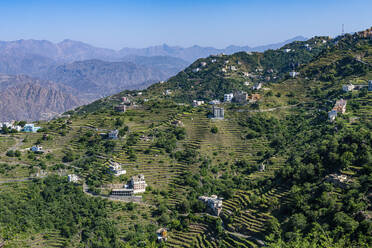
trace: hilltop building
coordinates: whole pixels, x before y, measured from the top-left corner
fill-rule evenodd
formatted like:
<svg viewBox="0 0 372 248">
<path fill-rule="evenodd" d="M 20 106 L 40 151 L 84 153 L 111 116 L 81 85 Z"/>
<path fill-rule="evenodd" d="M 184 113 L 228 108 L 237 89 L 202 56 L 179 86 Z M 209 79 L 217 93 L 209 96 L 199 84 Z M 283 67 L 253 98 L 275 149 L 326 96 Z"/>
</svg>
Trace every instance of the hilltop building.
<svg viewBox="0 0 372 248">
<path fill-rule="evenodd" d="M 77 175 L 73 174 L 69 174 L 68 177 L 68 182 L 77 183 L 79 181 L 79 177 Z"/>
<path fill-rule="evenodd" d="M 198 72 L 202 69 L 198 68 L 196 68 L 191 71 L 195 72 Z"/>
<path fill-rule="evenodd" d="M 228 93 L 230 94 L 224 94 L 224 102 L 231 102 L 234 96 L 233 93 Z"/>
<path fill-rule="evenodd" d="M 126 105 L 122 104 L 115 106 L 114 109 L 116 112 L 125 112 L 126 110 Z"/>
<path fill-rule="evenodd" d="M 130 184 L 133 190 L 134 195 L 135 194 L 137 193 L 141 193 L 145 192 L 147 185 L 145 181 L 144 175 L 143 174 L 139 174 L 141 175 L 133 176 L 131 179 Z"/>
<path fill-rule="evenodd" d="M 208 212 L 218 217 L 222 209 L 222 205 L 223 199 L 221 198 L 219 198 L 215 195 L 210 196 L 212 197 L 204 196 L 200 196 L 198 199 L 202 201 L 206 204 Z"/>
<path fill-rule="evenodd" d="M 203 67 L 207 66 L 207 63 L 203 61 L 204 62 L 202 62 L 199 64 Z"/>
<path fill-rule="evenodd" d="M 169 89 L 168 88 L 165 92 L 165 95 L 171 95 L 172 93 L 173 92 Z"/>
<path fill-rule="evenodd" d="M 216 107 L 214 104 L 212 108 L 213 114 L 213 118 L 216 119 L 224 119 L 224 109 L 220 107 Z"/>
<path fill-rule="evenodd" d="M 357 33 L 359 37 L 366 38 L 372 38 L 372 27 L 370 27 L 370 28 L 363 31 Z"/>
<path fill-rule="evenodd" d="M 343 85 L 342 88 L 344 92 L 348 92 L 354 90 L 355 86 L 353 84 L 349 84 L 347 85 Z"/>
<path fill-rule="evenodd" d="M 41 127 L 37 127 L 33 124 L 26 124 L 23 129 L 23 132 L 31 132 L 36 133 L 40 128 L 41 130 Z"/>
</svg>

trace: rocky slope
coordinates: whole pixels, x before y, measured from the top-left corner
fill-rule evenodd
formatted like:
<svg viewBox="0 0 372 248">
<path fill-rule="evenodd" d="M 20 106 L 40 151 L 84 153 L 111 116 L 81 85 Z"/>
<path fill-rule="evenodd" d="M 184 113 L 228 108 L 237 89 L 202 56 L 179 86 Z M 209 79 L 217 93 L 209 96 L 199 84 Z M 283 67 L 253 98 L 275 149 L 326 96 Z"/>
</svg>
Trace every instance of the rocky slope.
<svg viewBox="0 0 372 248">
<path fill-rule="evenodd" d="M 73 89 L 56 84 L 50 81 L 44 81 L 31 78 L 27 76 L 21 75 L 14 76 L 10 75 L 0 75 L 0 121 L 19 120 L 34 120 L 49 119 L 59 113 L 61 113 L 85 103 L 73 95 Z"/>
</svg>

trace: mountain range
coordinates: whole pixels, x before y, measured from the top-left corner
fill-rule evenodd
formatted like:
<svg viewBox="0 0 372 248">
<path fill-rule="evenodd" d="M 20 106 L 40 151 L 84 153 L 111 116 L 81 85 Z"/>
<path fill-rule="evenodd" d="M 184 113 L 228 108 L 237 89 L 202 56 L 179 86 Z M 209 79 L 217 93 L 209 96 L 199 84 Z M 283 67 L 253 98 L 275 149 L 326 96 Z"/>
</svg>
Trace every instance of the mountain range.
<svg viewBox="0 0 372 248">
<path fill-rule="evenodd" d="M 10 118 L 16 119 L 36 120 L 43 117 L 39 113 L 51 113 L 44 116 L 50 116 L 54 113 L 63 112 L 80 104 L 90 102 L 104 96 L 117 93 L 126 89 L 139 89 L 144 88 L 156 82 L 166 80 L 184 69 L 192 62 L 199 58 L 221 53 L 230 54 L 240 51 L 262 51 L 268 49 L 275 49 L 291 42 L 306 39 L 300 35 L 292 39 L 279 43 L 256 47 L 242 46 L 229 46 L 223 49 L 208 47 L 194 46 L 186 48 L 175 46 L 162 45 L 145 48 L 124 48 L 117 51 L 112 49 L 100 48 L 81 42 L 67 39 L 59 43 L 55 43 L 45 40 L 32 40 L 0 41 L 0 72 L 3 78 L 9 77 L 8 81 L 1 83 L 5 87 L 0 88 L 0 93 L 8 99 L 1 102 L 0 121 L 6 121 Z M 45 87 L 48 92 L 53 90 L 54 94 L 38 94 L 40 99 L 34 102 L 35 98 L 26 98 L 19 92 L 27 85 L 28 95 L 37 94 L 38 87 Z M 63 102 L 68 99 L 69 104 L 54 105 L 51 109 L 49 105 L 42 106 L 51 102 Z M 22 107 L 26 99 L 29 107 Z M 38 108 L 30 107 L 37 103 Z M 19 105 L 16 109 L 12 109 L 14 105 Z M 11 109 L 14 114 L 8 114 Z M 34 83 L 36 87 L 29 87 Z M 42 97 L 48 98 L 41 101 Z M 14 75 L 28 75 L 26 76 L 16 76 Z"/>
</svg>

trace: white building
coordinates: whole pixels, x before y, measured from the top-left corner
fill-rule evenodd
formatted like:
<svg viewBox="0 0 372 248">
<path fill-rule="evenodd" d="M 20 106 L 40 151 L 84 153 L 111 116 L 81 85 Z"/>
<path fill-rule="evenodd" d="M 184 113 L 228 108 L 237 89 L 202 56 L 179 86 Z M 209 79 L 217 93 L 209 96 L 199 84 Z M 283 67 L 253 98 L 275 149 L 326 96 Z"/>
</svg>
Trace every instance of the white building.
<svg viewBox="0 0 372 248">
<path fill-rule="evenodd" d="M 283 50 L 286 52 L 287 53 L 291 51 L 292 50 L 288 48 Z"/>
<path fill-rule="evenodd" d="M 250 84 L 250 82 L 246 81 L 244 83 L 245 86 L 249 86 Z"/>
<path fill-rule="evenodd" d="M 218 61 L 216 59 L 212 59 L 211 61 L 212 63 L 216 63 Z"/>
<path fill-rule="evenodd" d="M 213 114 L 213 118 L 216 119 L 224 119 L 224 109 L 220 107 L 216 107 L 214 104 L 212 108 Z"/>
<path fill-rule="evenodd" d="M 119 131 L 117 130 L 112 130 L 114 131 L 110 131 L 108 134 L 108 138 L 111 139 L 117 139 L 118 137 Z"/>
<path fill-rule="evenodd" d="M 214 105 L 220 104 L 220 101 L 216 99 L 211 101 L 210 100 L 209 104 Z"/>
<path fill-rule="evenodd" d="M 145 192 L 147 185 L 145 181 L 144 175 L 142 174 L 135 176 L 132 177 L 130 182 L 131 186 L 133 188 L 133 192 L 134 194 L 138 193 L 142 193 Z"/>
<path fill-rule="evenodd" d="M 262 88 L 262 83 L 257 83 L 251 88 L 254 90 L 258 90 Z"/>
<path fill-rule="evenodd" d="M 42 146 L 36 145 L 37 146 L 33 146 L 29 149 L 33 152 L 42 152 L 43 150 L 42 151 Z"/>
<path fill-rule="evenodd" d="M 224 94 L 224 102 L 231 102 L 234 96 L 233 93 L 228 93 L 230 94 Z"/>
<path fill-rule="evenodd" d="M 192 106 L 193 105 L 195 107 L 200 106 L 205 103 L 204 102 L 204 101 L 197 100 L 193 100 Z"/>
<path fill-rule="evenodd" d="M 204 202 L 206 205 L 209 212 L 214 215 L 219 216 L 220 212 L 221 212 L 222 208 L 223 199 L 222 198 L 218 198 L 216 195 L 212 195 L 211 197 L 204 196 L 200 196 L 198 199 Z"/>
<path fill-rule="evenodd" d="M 116 176 L 118 176 L 126 174 L 126 170 L 122 170 L 122 168 L 120 164 L 116 162 L 110 162 L 109 168 L 112 173 Z"/>
<path fill-rule="evenodd" d="M 77 175 L 73 174 L 69 174 L 68 177 L 68 182 L 77 183 L 79 181 L 79 177 Z"/>
<path fill-rule="evenodd" d="M 344 92 L 348 92 L 354 90 L 355 86 L 353 84 L 349 84 L 347 85 L 343 85 L 342 88 Z"/>
<path fill-rule="evenodd" d="M 165 92 L 165 95 L 171 95 L 172 93 L 173 92 L 169 89 L 168 88 Z"/>
<path fill-rule="evenodd" d="M 207 66 L 207 63 L 203 61 L 204 62 L 202 62 L 199 64 L 203 67 Z"/>
<path fill-rule="evenodd" d="M 301 73 L 294 71 L 290 71 L 292 72 L 289 72 L 290 77 L 294 78 L 300 74 Z"/>
<path fill-rule="evenodd" d="M 191 71 L 195 72 L 199 72 L 200 70 L 200 68 L 196 68 Z"/>
<path fill-rule="evenodd" d="M 335 120 L 337 116 L 337 111 L 336 110 L 332 110 L 328 112 L 328 118 L 331 122 Z"/>
<path fill-rule="evenodd" d="M 238 69 L 234 66 L 232 66 L 230 67 L 231 71 L 236 71 Z"/>
</svg>

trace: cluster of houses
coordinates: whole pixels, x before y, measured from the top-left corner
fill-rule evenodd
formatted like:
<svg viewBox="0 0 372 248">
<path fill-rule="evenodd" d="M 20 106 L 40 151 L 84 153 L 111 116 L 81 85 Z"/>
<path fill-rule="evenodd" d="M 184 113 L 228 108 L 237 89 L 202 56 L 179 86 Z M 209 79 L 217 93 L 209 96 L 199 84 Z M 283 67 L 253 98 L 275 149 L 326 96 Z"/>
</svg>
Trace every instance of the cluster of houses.
<svg viewBox="0 0 372 248">
<path fill-rule="evenodd" d="M 213 215 L 218 216 L 219 216 L 222 210 L 222 207 L 223 199 L 216 196 L 217 195 L 213 195 L 209 197 L 207 196 L 199 196 L 199 200 L 205 203 L 208 212 Z"/>
<path fill-rule="evenodd" d="M 369 28 L 363 31 L 357 33 L 358 36 L 362 38 L 372 38 L 372 27 Z"/>
<path fill-rule="evenodd" d="M 116 196 L 125 196 L 129 197 L 134 195 L 132 194 L 136 194 L 145 192 L 147 186 L 144 175 L 142 174 L 131 177 L 131 179 L 129 185 L 125 185 L 124 188 L 112 189 L 111 194 L 111 195 Z"/>
<path fill-rule="evenodd" d="M 31 123 L 32 124 L 27 124 L 23 127 L 22 127 L 19 125 L 15 125 L 15 122 L 13 121 L 9 121 L 11 122 L 6 122 L 0 123 L 0 130 L 1 130 L 5 127 L 9 130 L 15 130 L 19 132 L 21 131 L 24 132 L 29 132 L 36 133 L 42 127 L 38 127 Z"/>
<path fill-rule="evenodd" d="M 334 121 L 336 118 L 338 113 L 343 114 L 347 111 L 346 110 L 347 101 L 343 99 L 339 99 L 341 100 L 337 100 L 334 106 L 331 111 L 328 112 L 328 117 L 330 121 Z"/>
<path fill-rule="evenodd" d="M 261 98 L 260 94 L 255 93 L 257 94 L 247 95 L 249 94 L 243 91 L 237 91 L 239 92 L 235 92 L 235 94 L 231 93 L 227 94 L 224 94 L 224 102 L 230 102 L 234 101 L 238 103 L 243 104 L 247 102 L 248 101 L 249 103 L 253 103 L 260 99 Z M 259 84 L 253 87 L 260 89 L 262 86 L 261 82 L 260 84 Z"/>
<path fill-rule="evenodd" d="M 114 110 L 117 112 L 125 112 L 128 106 L 130 106 L 132 103 L 130 99 L 126 96 L 125 96 L 121 98 L 121 103 L 115 106 L 114 105 Z M 142 94 L 140 91 L 138 94 L 140 93 Z"/>
</svg>

